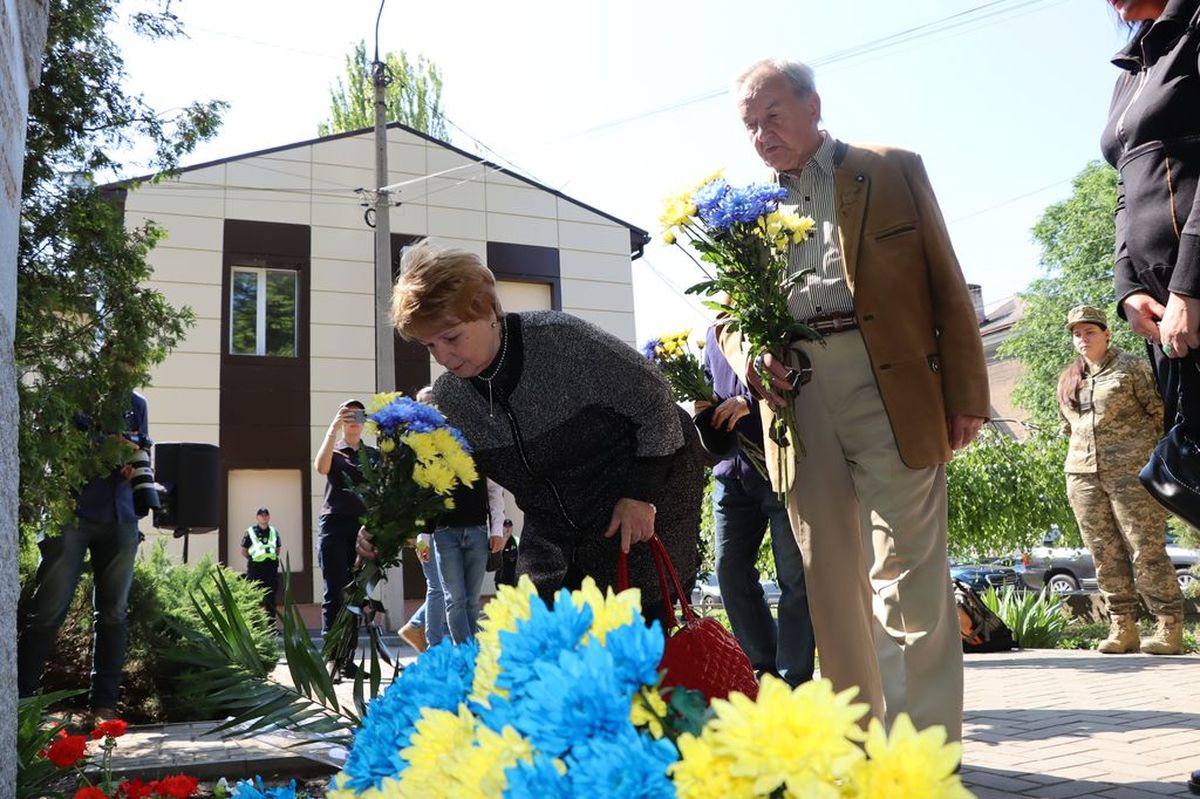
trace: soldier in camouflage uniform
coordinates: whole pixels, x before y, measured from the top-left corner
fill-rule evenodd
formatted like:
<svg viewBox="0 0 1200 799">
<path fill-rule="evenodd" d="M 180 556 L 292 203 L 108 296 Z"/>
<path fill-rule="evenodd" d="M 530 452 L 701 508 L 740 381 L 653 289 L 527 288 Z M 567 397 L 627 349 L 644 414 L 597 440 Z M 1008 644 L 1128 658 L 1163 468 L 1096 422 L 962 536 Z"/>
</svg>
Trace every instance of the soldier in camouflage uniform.
<svg viewBox="0 0 1200 799">
<path fill-rule="evenodd" d="M 1104 313 L 1090 305 L 1071 308 L 1066 325 L 1081 356 L 1059 378 L 1059 401 L 1063 432 L 1071 437 L 1065 466 L 1068 495 L 1085 543 L 1093 555 L 1099 587 L 1105 599 L 1111 622 L 1111 633 L 1098 649 L 1105 654 L 1141 651 L 1151 654 L 1179 654 L 1182 650 L 1182 595 L 1173 567 L 1165 552 L 1165 530 L 1168 513 L 1142 488 L 1137 475 L 1162 434 L 1163 405 L 1149 363 L 1144 359 L 1110 346 L 1111 336 Z M 1155 636 L 1140 641 L 1137 626 L 1139 592 L 1159 621 Z"/>
</svg>

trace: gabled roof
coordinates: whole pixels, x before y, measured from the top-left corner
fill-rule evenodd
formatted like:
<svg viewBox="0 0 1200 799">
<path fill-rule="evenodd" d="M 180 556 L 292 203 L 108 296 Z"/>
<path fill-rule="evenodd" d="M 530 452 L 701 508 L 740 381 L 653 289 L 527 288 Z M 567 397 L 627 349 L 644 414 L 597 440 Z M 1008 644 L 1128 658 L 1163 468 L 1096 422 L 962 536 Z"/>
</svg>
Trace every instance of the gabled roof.
<svg viewBox="0 0 1200 799">
<path fill-rule="evenodd" d="M 399 129 L 478 163 L 492 171 L 499 172 L 600 216 L 628 229 L 630 233 L 630 249 L 635 258 L 640 257 L 643 247 L 652 239 L 646 230 L 641 228 L 532 179 L 473 154 L 437 138 L 398 122 L 388 123 L 388 129 Z M 373 127 L 319 137 L 177 168 L 168 173 L 174 175 L 284 151 L 296 148 L 318 144 L 338 139 L 359 136 L 373 132 Z M 124 188 L 131 184 L 145 181 L 157 176 L 152 174 L 127 179 L 102 187 L 108 189 Z"/>
</svg>

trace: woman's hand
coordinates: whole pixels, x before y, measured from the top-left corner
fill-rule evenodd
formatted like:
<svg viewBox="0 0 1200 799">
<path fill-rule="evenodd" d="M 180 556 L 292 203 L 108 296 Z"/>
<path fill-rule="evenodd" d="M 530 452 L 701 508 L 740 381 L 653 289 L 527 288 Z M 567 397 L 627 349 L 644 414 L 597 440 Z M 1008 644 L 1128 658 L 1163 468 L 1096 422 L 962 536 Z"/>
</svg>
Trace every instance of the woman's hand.
<svg viewBox="0 0 1200 799">
<path fill-rule="evenodd" d="M 1138 335 L 1156 345 L 1160 342 L 1158 322 L 1163 318 L 1166 309 L 1146 292 L 1137 292 L 1126 297 L 1122 304 L 1125 311 L 1125 315 L 1133 331 Z"/>
<path fill-rule="evenodd" d="M 499 553 L 504 547 L 507 539 L 503 536 L 489 536 L 489 547 L 491 553 Z"/>
<path fill-rule="evenodd" d="M 359 559 L 363 561 L 374 560 L 377 555 L 377 549 L 372 543 L 371 537 L 366 527 L 360 527 L 356 541 L 355 551 Z"/>
<path fill-rule="evenodd" d="M 1172 293 L 1169 298 L 1158 329 L 1164 352 L 1169 358 L 1182 358 L 1188 355 L 1189 351 L 1200 350 L 1200 299 Z"/>
<path fill-rule="evenodd" d="M 656 509 L 653 504 L 628 498 L 621 498 L 614 507 L 610 523 L 605 533 L 605 537 L 611 538 L 619 531 L 621 535 L 621 548 L 623 552 L 628 553 L 632 544 L 649 540 L 654 534 L 654 525 Z"/>
<path fill-rule="evenodd" d="M 717 407 L 713 414 L 711 422 L 713 428 L 731 431 L 738 421 L 750 413 L 749 399 L 741 396 L 735 396 L 726 399 Z"/>
</svg>

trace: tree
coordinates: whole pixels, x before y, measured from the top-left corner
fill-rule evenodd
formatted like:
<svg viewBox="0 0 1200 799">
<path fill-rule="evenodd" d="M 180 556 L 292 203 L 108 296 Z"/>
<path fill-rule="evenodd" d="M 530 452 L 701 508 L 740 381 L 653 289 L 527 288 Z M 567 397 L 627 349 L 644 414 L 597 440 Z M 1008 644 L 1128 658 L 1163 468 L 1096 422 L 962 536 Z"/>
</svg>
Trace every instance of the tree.
<svg viewBox="0 0 1200 799">
<path fill-rule="evenodd" d="M 437 65 L 421 56 L 412 62 L 402 49 L 397 53 L 387 53 L 384 58 L 390 80 L 386 90 L 387 121 L 401 123 L 439 139 L 448 140 L 448 133 L 441 107 L 442 77 Z M 367 59 L 365 43 L 361 40 L 346 58 L 344 83 L 340 77 L 330 91 L 331 118 L 317 126 L 320 136 L 372 127 L 375 123 L 374 88 L 370 64 Z"/>
<path fill-rule="evenodd" d="M 1113 277 L 1116 189 L 1117 172 L 1103 163 L 1092 162 L 1074 178 L 1072 196 L 1048 207 L 1032 231 L 1041 249 L 1040 262 L 1045 276 L 1032 282 L 1020 296 L 1024 305 L 1022 318 L 1015 324 L 1013 335 L 1000 346 L 1000 355 L 1019 359 L 1023 373 L 1012 398 L 1017 405 L 1030 413 L 1031 423 L 1049 429 L 1057 428 L 1059 420 L 1056 395 L 1058 375 L 1076 355 L 1063 327 L 1068 309 L 1078 304 L 1091 304 L 1107 312 L 1116 345 L 1131 352 L 1141 352 L 1145 346 L 1116 313 Z"/>
<path fill-rule="evenodd" d="M 949 527 L 949 550 L 957 556 L 1003 555 L 1030 547 L 1039 541 L 1052 524 L 1057 524 L 1068 540 L 1079 541 L 1078 528 L 1067 499 L 1063 468 L 1067 440 L 1057 435 L 1057 431 L 1035 431 L 1022 442 L 986 426 L 975 443 L 957 453 L 947 468 Z"/>
<path fill-rule="evenodd" d="M 225 104 L 218 101 L 196 102 L 168 117 L 156 112 L 140 97 L 126 92 L 123 60 L 108 31 L 118 23 L 117 3 L 107 0 L 52 0 L 41 86 L 31 94 L 24 165 L 18 256 L 18 298 L 14 358 L 19 374 L 20 518 L 23 532 L 54 531 L 73 514 L 72 492 L 92 476 L 106 473 L 127 454 L 121 443 L 101 432 L 122 430 L 130 390 L 148 382 L 150 367 L 162 361 L 182 337 L 193 316 L 189 309 L 174 309 L 162 294 L 144 285 L 152 271 L 146 257 L 162 233 L 151 224 L 127 230 L 119 198 L 124 188 L 95 186 L 95 180 L 119 175 L 135 146 L 149 151 L 149 169 L 170 170 L 199 143 L 215 135 Z M 135 31 L 151 39 L 169 39 L 182 33 L 179 21 L 170 11 L 170 0 L 157 0 L 161 5 L 130 15 Z"/>
</svg>

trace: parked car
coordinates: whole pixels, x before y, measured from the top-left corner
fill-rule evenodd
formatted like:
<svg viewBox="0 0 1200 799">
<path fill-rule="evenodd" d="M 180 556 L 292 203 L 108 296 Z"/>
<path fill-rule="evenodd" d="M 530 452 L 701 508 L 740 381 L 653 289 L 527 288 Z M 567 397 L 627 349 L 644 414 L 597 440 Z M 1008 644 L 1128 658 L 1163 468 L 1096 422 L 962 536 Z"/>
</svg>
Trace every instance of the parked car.
<svg viewBox="0 0 1200 799">
<path fill-rule="evenodd" d="M 977 592 L 984 593 L 990 588 L 994 588 L 998 591 L 1010 586 L 1015 589 L 1023 589 L 1025 586 L 1020 574 L 1023 568 L 1019 566 L 1007 566 L 996 564 L 961 564 L 950 566 L 950 574 L 952 578 L 959 580 L 969 585 Z"/>
<path fill-rule="evenodd" d="M 717 578 L 715 574 L 711 574 L 699 577 L 691 595 L 691 603 L 706 609 L 724 607 Z M 761 579 L 760 584 L 767 602 L 771 606 L 777 606 L 782 592 L 775 579 Z"/>
<path fill-rule="evenodd" d="M 1095 565 L 1091 552 L 1085 547 L 1068 547 L 1059 545 L 1062 534 L 1056 526 L 1046 533 L 1042 545 L 1022 555 L 1023 574 L 1026 584 L 1035 591 L 1045 587 L 1052 591 L 1062 593 L 1084 590 L 1097 591 Z M 1200 550 L 1179 547 L 1173 536 L 1168 535 L 1166 552 L 1174 567 L 1181 587 L 1185 588 L 1198 578 L 1189 570 L 1200 561 Z"/>
</svg>

